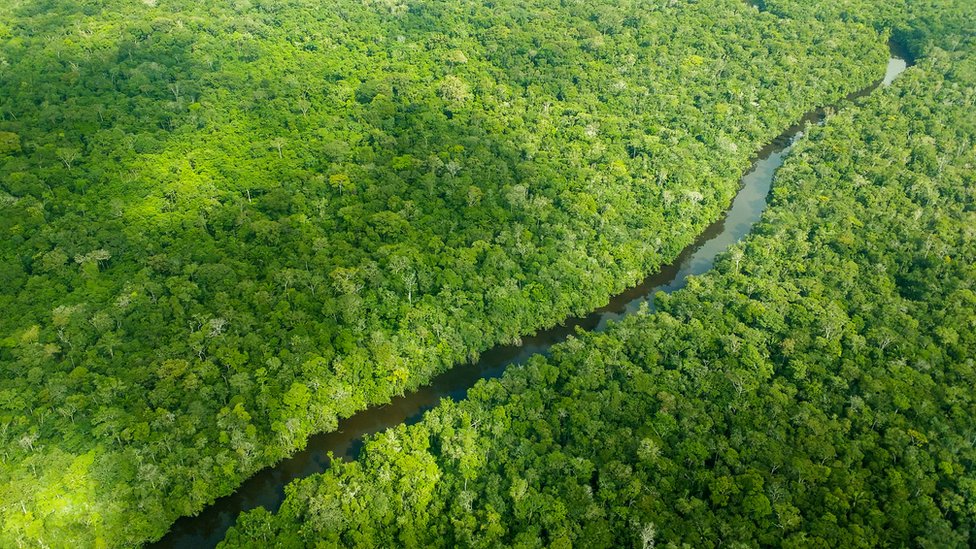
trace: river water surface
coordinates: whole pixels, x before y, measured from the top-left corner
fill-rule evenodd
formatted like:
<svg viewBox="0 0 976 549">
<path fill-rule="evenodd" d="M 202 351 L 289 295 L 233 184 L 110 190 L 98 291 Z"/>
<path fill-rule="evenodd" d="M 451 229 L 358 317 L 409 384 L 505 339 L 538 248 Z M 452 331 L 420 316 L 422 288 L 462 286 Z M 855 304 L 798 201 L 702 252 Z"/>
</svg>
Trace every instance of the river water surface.
<svg viewBox="0 0 976 549">
<path fill-rule="evenodd" d="M 247 480 L 232 494 L 218 499 L 198 515 L 178 519 L 164 538 L 150 547 L 163 548 L 214 548 L 240 513 L 261 506 L 273 511 L 278 509 L 284 498 L 284 487 L 292 481 L 322 472 L 329 466 L 328 453 L 344 459 L 356 459 L 361 448 L 363 436 L 403 423 L 415 423 L 444 397 L 461 400 L 478 380 L 499 377 L 509 365 L 524 362 L 534 354 L 546 354 L 553 345 L 564 341 L 578 329 L 603 331 L 611 320 L 618 320 L 639 310 L 642 303 L 653 302 L 653 297 L 658 291 L 671 292 L 685 287 L 689 275 L 699 275 L 711 269 L 717 256 L 748 234 L 764 210 L 774 175 L 808 123 L 821 123 L 825 116 L 823 108 L 807 114 L 758 153 L 751 169 L 741 178 L 741 188 L 723 217 L 712 224 L 670 264 L 649 276 L 641 284 L 613 297 L 609 304 L 581 318 L 569 318 L 563 324 L 524 338 L 521 345 L 496 347 L 485 352 L 475 364 L 458 366 L 434 378 L 430 384 L 416 391 L 394 399 L 388 404 L 367 409 L 339 422 L 337 430 L 311 436 L 305 449 L 271 467 L 262 470 Z M 884 78 L 866 89 L 849 96 L 848 101 L 867 95 L 879 86 L 886 86 L 907 68 L 909 57 L 895 44 L 890 44 L 891 53 Z"/>
</svg>

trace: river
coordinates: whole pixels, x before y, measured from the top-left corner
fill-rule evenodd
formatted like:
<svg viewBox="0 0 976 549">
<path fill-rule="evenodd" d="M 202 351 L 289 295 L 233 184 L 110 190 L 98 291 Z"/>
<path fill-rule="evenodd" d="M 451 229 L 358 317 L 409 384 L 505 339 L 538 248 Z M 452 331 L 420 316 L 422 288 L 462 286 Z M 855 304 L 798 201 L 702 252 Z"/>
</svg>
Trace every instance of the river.
<svg viewBox="0 0 976 549">
<path fill-rule="evenodd" d="M 620 319 L 639 310 L 643 303 L 653 304 L 653 296 L 659 291 L 670 292 L 683 288 L 689 276 L 702 274 L 710 269 L 718 256 L 749 233 L 764 211 L 774 175 L 808 123 L 821 123 L 826 115 L 823 108 L 809 113 L 759 151 L 751 168 L 741 179 L 741 186 L 730 207 L 721 218 L 707 227 L 674 261 L 648 277 L 640 284 L 613 297 L 609 304 L 581 318 L 569 318 L 563 324 L 524 338 L 518 346 L 499 346 L 483 353 L 477 363 L 458 366 L 434 378 L 430 384 L 416 391 L 394 399 L 388 404 L 367 409 L 339 422 L 337 430 L 311 436 L 305 449 L 271 467 L 262 470 L 247 480 L 232 494 L 218 499 L 198 515 L 178 519 L 163 539 L 149 546 L 159 548 L 214 548 L 240 513 L 260 506 L 276 511 L 284 500 L 284 487 L 294 480 L 322 472 L 329 466 L 328 453 L 344 459 L 356 459 L 361 448 L 363 436 L 403 423 L 415 423 L 443 398 L 464 399 L 468 389 L 481 379 L 499 377 L 508 366 L 525 361 L 534 354 L 546 354 L 553 345 L 564 341 L 579 328 L 600 331 L 605 329 L 610 321 Z M 887 86 L 910 65 L 910 57 L 893 42 L 885 77 L 865 89 L 848 96 L 848 101 L 867 95 L 880 86 Z"/>
</svg>

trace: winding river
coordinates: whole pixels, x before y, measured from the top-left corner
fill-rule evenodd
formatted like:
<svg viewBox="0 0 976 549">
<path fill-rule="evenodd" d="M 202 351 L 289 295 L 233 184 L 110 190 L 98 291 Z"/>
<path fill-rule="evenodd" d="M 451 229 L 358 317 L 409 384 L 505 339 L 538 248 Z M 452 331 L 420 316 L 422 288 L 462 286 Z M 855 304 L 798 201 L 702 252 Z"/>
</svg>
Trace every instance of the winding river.
<svg viewBox="0 0 976 549">
<path fill-rule="evenodd" d="M 496 347 L 482 354 L 476 364 L 458 366 L 434 378 L 430 384 L 414 392 L 394 399 L 388 404 L 367 409 L 339 422 L 337 431 L 311 436 L 305 449 L 249 478 L 232 494 L 218 499 L 198 515 L 178 519 L 164 538 L 150 547 L 163 548 L 203 548 L 216 546 L 240 513 L 260 506 L 276 511 L 284 499 L 284 488 L 291 481 L 325 471 L 329 464 L 328 452 L 344 459 L 356 459 L 361 448 L 363 436 L 403 423 L 415 423 L 445 396 L 457 400 L 465 397 L 468 389 L 481 379 L 499 377 L 509 365 L 524 362 L 534 354 L 547 353 L 551 346 L 564 341 L 578 329 L 603 331 L 610 321 L 635 313 L 645 301 L 653 304 L 653 297 L 658 291 L 671 292 L 685 287 L 688 276 L 702 274 L 710 269 L 718 256 L 749 233 L 764 211 L 774 175 L 797 140 L 803 136 L 802 130 L 807 123 L 821 123 L 825 118 L 824 108 L 809 113 L 758 152 L 751 170 L 742 177 L 740 190 L 723 216 L 711 225 L 671 263 L 645 279 L 641 284 L 613 297 L 609 304 L 581 318 L 569 318 L 563 324 L 524 338 L 521 345 Z M 884 78 L 871 86 L 847 97 L 851 100 L 868 94 L 880 86 L 890 84 L 909 64 L 910 57 L 893 42 L 889 45 L 891 53 Z"/>
</svg>

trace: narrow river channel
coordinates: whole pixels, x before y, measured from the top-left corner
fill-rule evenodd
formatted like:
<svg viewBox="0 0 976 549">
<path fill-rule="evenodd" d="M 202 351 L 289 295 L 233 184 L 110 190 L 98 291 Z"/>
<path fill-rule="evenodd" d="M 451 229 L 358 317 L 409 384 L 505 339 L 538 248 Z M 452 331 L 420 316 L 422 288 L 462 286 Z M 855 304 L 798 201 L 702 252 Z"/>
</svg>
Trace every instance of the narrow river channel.
<svg viewBox="0 0 976 549">
<path fill-rule="evenodd" d="M 525 362 L 532 355 L 548 352 L 553 345 L 564 341 L 578 329 L 603 331 L 610 320 L 618 320 L 637 311 L 643 302 L 651 302 L 658 291 L 671 292 L 685 287 L 688 276 L 701 274 L 709 270 L 718 256 L 749 233 L 764 211 L 775 172 L 781 165 L 807 123 L 821 123 L 825 116 L 823 108 L 809 113 L 760 151 L 750 171 L 742 177 L 740 190 L 723 216 L 711 225 L 671 263 L 645 279 L 641 284 L 613 297 L 609 304 L 581 318 L 569 318 L 563 324 L 523 339 L 519 346 L 500 346 L 485 352 L 475 364 L 460 365 L 434 378 L 430 384 L 416 391 L 394 399 L 388 404 L 367 409 L 340 422 L 336 431 L 311 436 L 305 449 L 271 467 L 262 470 L 247 480 L 232 494 L 218 499 L 198 515 L 177 520 L 165 537 L 151 546 L 161 548 L 206 548 L 216 546 L 240 513 L 260 506 L 276 511 L 284 499 L 284 488 L 291 481 L 325 471 L 329 463 L 328 452 L 344 459 L 355 459 L 362 448 L 362 437 L 402 423 L 414 423 L 443 398 L 464 399 L 468 389 L 481 379 L 499 377 L 509 365 Z M 851 100 L 867 95 L 880 86 L 889 84 L 908 67 L 910 57 L 893 42 L 885 78 L 847 98 Z"/>
</svg>

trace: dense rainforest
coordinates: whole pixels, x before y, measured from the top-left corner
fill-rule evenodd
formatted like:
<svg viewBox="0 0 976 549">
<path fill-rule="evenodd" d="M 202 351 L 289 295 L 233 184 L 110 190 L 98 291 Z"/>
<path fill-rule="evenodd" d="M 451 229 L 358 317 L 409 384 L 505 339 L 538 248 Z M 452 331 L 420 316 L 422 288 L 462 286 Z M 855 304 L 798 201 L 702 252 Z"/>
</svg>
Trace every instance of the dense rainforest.
<svg viewBox="0 0 976 549">
<path fill-rule="evenodd" d="M 909 46 L 920 62 L 892 87 L 837 112 L 800 144 L 777 177 L 770 210 L 751 238 L 690 286 L 602 334 L 585 334 L 427 414 L 419 424 L 394 428 L 368 441 L 362 458 L 292 485 L 280 513 L 249 512 L 227 536 L 226 546 L 521 546 L 620 545 L 968 546 L 976 535 L 974 386 L 976 218 L 976 17 L 970 0 L 907 2 L 692 1 L 244 0 L 222 3 L 157 0 L 0 0 L 0 309 L 0 547 L 129 547 L 159 538 L 178 516 L 193 514 L 253 473 L 302 447 L 310 433 L 335 429 L 338 419 L 416 387 L 487 349 L 594 308 L 673 257 L 727 206 L 752 155 L 804 112 L 835 102 L 881 77 L 889 35 Z"/>
<path fill-rule="evenodd" d="M 976 265 L 976 32 L 976 11 L 968 2 L 890 3 L 846 2 L 842 13 L 789 2 L 767 7 L 786 17 L 838 19 L 896 29 L 913 47 L 919 63 L 888 87 L 833 113 L 822 127 L 812 127 L 776 176 L 769 209 L 751 236 L 724 256 L 713 272 L 693 279 L 686 290 L 657 296 L 654 310 L 630 317 L 602 333 L 585 333 L 495 380 L 480 382 L 463 402 L 444 402 L 417 424 L 390 429 L 368 441 L 361 458 L 291 485 L 284 506 L 274 515 L 261 509 L 245 514 L 225 540 L 224 547 L 366 546 L 735 547 L 971 547 L 976 541 Z"/>
<path fill-rule="evenodd" d="M 737 0 L 645 2 L 251 0 L 212 4 L 182 0 L 0 0 L 0 335 L 0 546 L 132 546 L 160 537 L 177 517 L 194 513 L 252 473 L 301 447 L 310 433 L 335 428 L 338 419 L 423 383 L 432 376 L 485 350 L 594 307 L 672 257 L 727 205 L 752 153 L 803 113 L 863 87 L 882 75 L 887 29 L 831 16 L 779 17 Z"/>
</svg>

